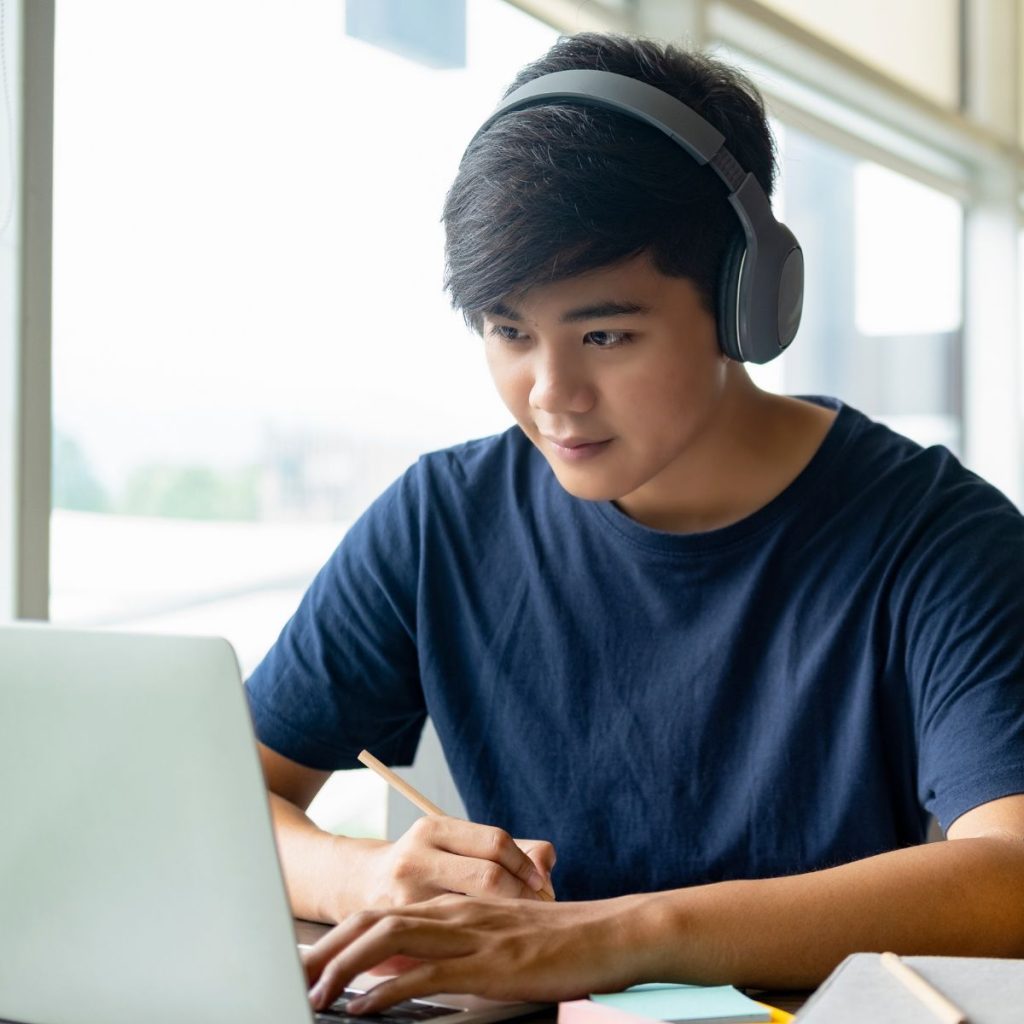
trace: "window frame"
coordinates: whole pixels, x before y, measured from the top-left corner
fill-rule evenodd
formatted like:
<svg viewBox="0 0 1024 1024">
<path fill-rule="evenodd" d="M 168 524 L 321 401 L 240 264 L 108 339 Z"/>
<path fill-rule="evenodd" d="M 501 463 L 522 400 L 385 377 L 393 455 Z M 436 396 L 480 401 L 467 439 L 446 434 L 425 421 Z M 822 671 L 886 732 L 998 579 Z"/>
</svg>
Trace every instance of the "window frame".
<svg viewBox="0 0 1024 1024">
<path fill-rule="evenodd" d="M 9 297 L 8 314 L 0 325 L 0 378 L 4 383 L 4 407 L 10 411 L 0 422 L 0 617 L 8 619 L 44 619 L 48 618 L 51 443 L 51 306 L 52 224 L 54 0 L 0 0 L 3 4 L 6 84 L 12 121 L 10 142 L 13 156 L 6 171 L 13 211 L 2 248 L 2 290 Z"/>
</svg>

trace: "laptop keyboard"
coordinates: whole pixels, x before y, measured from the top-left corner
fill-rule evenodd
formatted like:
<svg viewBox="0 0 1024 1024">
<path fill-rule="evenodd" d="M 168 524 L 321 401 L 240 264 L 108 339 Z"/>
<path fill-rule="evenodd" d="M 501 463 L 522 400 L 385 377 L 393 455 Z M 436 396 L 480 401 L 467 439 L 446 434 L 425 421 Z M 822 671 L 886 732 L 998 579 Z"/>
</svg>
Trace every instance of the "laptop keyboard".
<svg viewBox="0 0 1024 1024">
<path fill-rule="evenodd" d="M 346 990 L 342 997 L 326 1009 L 317 1012 L 314 1019 L 321 1024 L 412 1024 L 440 1017 L 457 1015 L 466 1011 L 460 1008 L 432 1004 L 416 1000 L 410 1000 L 399 1003 L 377 1014 L 350 1015 L 346 1013 L 347 1001 L 363 993 L 352 990 Z"/>
</svg>

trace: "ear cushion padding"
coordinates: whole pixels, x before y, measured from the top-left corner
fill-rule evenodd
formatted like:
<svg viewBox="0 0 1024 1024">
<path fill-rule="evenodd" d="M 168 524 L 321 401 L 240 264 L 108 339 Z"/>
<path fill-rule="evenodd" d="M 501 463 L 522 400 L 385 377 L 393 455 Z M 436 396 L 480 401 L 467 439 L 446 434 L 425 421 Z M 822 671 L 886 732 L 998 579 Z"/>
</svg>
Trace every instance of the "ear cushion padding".
<svg viewBox="0 0 1024 1024">
<path fill-rule="evenodd" d="M 719 276 L 716 297 L 716 316 L 719 345 L 724 354 L 735 361 L 743 361 L 738 341 L 737 298 L 739 287 L 740 270 L 746 249 L 746 238 L 743 232 L 739 230 L 730 240 L 723 255 Z"/>
</svg>

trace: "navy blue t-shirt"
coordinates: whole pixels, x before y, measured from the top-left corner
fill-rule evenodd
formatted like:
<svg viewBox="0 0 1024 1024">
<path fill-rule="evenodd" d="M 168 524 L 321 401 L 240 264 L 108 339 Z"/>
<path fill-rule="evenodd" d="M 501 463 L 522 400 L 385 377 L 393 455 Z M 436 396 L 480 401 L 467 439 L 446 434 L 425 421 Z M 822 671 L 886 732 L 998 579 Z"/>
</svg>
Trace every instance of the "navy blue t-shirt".
<svg viewBox="0 0 1024 1024">
<path fill-rule="evenodd" d="M 675 534 L 645 528 L 609 504 L 569 496 L 520 429 L 425 456 L 380 497 L 344 538 L 247 686 L 259 739 L 288 758 L 321 769 L 353 768 L 362 747 L 394 765 L 411 762 L 426 714 L 432 717 L 469 816 L 522 837 L 551 839 L 559 854 L 554 880 L 561 899 L 580 899 L 809 871 L 923 841 L 929 811 L 944 825 L 980 803 L 1024 790 L 1024 519 L 1000 492 L 963 468 L 947 449 L 921 447 L 834 400 L 819 399 L 840 411 L 821 447 L 795 481 L 770 503 L 737 523 L 710 532 Z"/>
</svg>

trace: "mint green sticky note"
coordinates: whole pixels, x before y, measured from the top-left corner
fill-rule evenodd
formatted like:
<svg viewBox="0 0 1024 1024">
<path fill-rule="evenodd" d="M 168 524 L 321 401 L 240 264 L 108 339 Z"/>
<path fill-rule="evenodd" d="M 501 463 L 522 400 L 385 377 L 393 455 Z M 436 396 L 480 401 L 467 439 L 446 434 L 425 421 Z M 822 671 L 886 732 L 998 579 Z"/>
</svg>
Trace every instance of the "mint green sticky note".
<svg viewBox="0 0 1024 1024">
<path fill-rule="evenodd" d="M 684 989 L 702 987 L 675 983 L 646 983 L 630 987 L 626 992 L 631 993 L 653 991 L 669 989 Z M 602 998 L 600 997 L 592 996 L 591 998 Z"/>
<path fill-rule="evenodd" d="M 770 1012 L 732 986 L 705 986 L 650 984 L 635 987 L 620 993 L 598 994 L 589 997 L 595 1002 L 634 1015 L 661 1021 L 692 1022 L 754 1022 L 771 1021 Z"/>
</svg>

